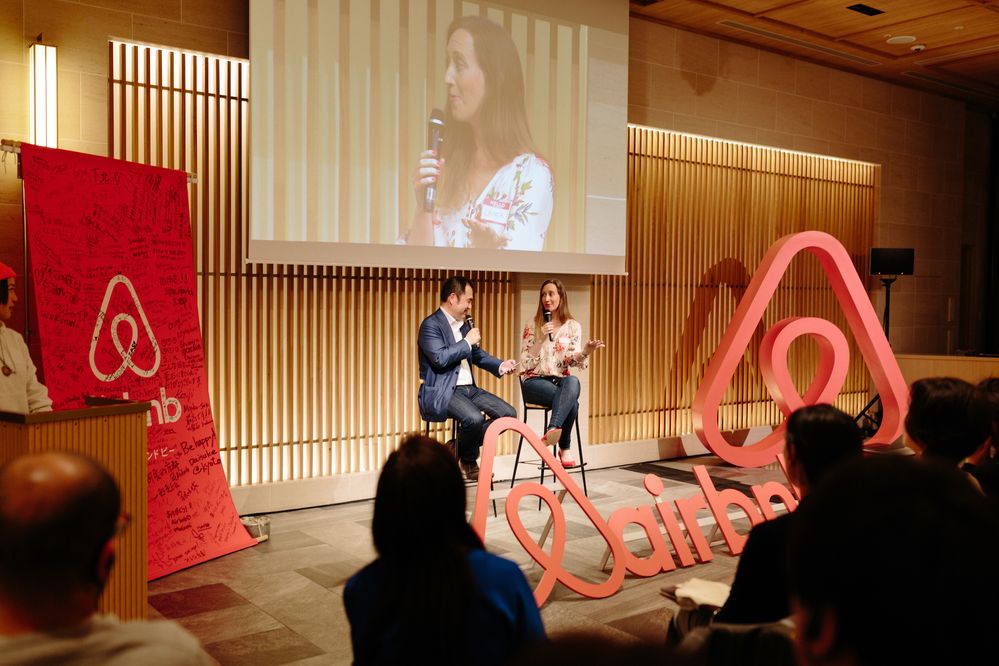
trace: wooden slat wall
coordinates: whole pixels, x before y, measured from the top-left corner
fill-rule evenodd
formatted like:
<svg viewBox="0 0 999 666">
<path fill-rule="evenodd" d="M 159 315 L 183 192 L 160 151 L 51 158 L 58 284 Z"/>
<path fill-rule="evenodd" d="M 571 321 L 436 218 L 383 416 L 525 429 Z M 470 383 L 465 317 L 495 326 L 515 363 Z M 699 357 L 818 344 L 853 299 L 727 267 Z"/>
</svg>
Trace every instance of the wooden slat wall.
<svg viewBox="0 0 999 666">
<path fill-rule="evenodd" d="M 247 62 L 113 42 L 111 48 L 109 143 L 111 156 L 198 173 L 199 181 L 189 189 L 208 379 L 224 467 L 232 486 L 377 470 L 404 432 L 421 429 L 417 408 L 416 334 L 420 320 L 436 307 L 440 271 L 261 265 L 244 266 L 247 234 Z M 590 377 L 590 440 L 593 444 L 675 436 L 692 431 L 689 405 L 710 356 L 763 252 L 778 237 L 803 229 L 826 229 L 844 243 L 864 276 L 877 208 L 878 166 L 639 128 L 629 127 L 628 277 L 593 277 L 591 296 L 592 336 L 608 340 L 608 349 L 594 356 Z M 490 351 L 503 358 L 515 356 L 516 302 L 509 273 L 472 272 L 477 284 L 475 310 Z M 797 258 L 766 316 L 768 325 L 790 314 L 823 316 L 846 326 L 816 261 L 809 256 Z M 761 381 L 755 360 L 762 327 L 720 410 L 723 430 L 778 423 L 781 417 Z M 868 376 L 855 349 L 840 407 L 855 413 L 866 401 Z M 813 344 L 796 342 L 790 365 L 799 386 L 805 386 L 817 361 Z M 516 404 L 516 384 L 480 374 L 483 387 Z"/>
<path fill-rule="evenodd" d="M 629 127 L 627 277 L 594 276 L 591 298 L 593 336 L 609 341 L 606 352 L 594 356 L 591 372 L 590 405 L 591 442 L 600 443 L 669 437 L 692 432 L 690 405 L 707 364 L 764 252 L 776 239 L 793 232 L 815 229 L 829 232 L 847 247 L 861 276 L 867 276 L 867 256 L 877 215 L 879 166 L 749 145 L 641 127 Z M 732 430 L 779 423 L 782 417 L 762 381 L 757 363 L 759 343 L 766 328 L 792 314 L 824 317 L 845 331 L 849 329 L 817 261 L 810 254 L 795 258 L 734 378 L 720 410 L 721 429 Z M 865 404 L 870 380 L 850 334 L 851 366 L 838 406 L 854 414 Z M 817 351 L 813 342 L 799 339 L 791 348 L 790 370 L 803 394 L 817 365 Z"/>
<path fill-rule="evenodd" d="M 189 189 L 200 308 L 208 378 L 223 465 L 232 486 L 377 470 L 405 432 L 423 429 L 415 401 L 419 383 L 415 341 L 420 321 L 437 307 L 441 271 L 262 265 L 245 265 L 247 213 L 248 62 L 116 42 L 111 42 L 109 156 L 197 173 L 199 181 Z M 514 356 L 514 294 L 509 273 L 468 272 L 476 283 L 475 313 L 491 352 L 506 359 Z M 513 402 L 516 383 L 479 375 L 481 386 Z"/>
</svg>

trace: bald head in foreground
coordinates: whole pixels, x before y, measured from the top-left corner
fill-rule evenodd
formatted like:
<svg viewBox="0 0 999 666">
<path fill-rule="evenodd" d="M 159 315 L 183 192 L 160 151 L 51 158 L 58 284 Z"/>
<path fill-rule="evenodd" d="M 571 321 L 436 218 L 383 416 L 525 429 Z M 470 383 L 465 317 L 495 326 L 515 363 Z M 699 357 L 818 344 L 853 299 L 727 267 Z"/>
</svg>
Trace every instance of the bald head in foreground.
<svg viewBox="0 0 999 666">
<path fill-rule="evenodd" d="M 98 615 L 97 604 L 114 566 L 117 535 L 127 526 L 128 516 L 121 509 L 120 492 L 113 478 L 97 463 L 85 457 L 69 453 L 53 452 L 19 457 L 0 468 L 0 532 L 5 544 L 0 550 L 0 663 L 37 664 L 43 663 L 106 664 L 145 663 L 170 664 L 212 664 L 194 637 L 173 622 L 120 622 L 113 616 Z"/>
</svg>

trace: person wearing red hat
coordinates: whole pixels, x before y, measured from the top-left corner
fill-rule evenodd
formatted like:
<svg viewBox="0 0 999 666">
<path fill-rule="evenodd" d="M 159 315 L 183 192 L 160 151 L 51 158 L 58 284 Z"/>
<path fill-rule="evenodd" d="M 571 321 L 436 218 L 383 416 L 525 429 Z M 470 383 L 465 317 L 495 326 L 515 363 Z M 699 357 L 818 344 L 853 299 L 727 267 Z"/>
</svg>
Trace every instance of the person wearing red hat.
<svg viewBox="0 0 999 666">
<path fill-rule="evenodd" d="M 31 360 L 27 346 L 22 336 L 9 328 L 4 324 L 11 318 L 17 299 L 15 287 L 15 271 L 0 261 L 0 411 L 23 413 L 51 411 L 52 403 L 45 386 L 38 381 L 35 364 Z"/>
</svg>

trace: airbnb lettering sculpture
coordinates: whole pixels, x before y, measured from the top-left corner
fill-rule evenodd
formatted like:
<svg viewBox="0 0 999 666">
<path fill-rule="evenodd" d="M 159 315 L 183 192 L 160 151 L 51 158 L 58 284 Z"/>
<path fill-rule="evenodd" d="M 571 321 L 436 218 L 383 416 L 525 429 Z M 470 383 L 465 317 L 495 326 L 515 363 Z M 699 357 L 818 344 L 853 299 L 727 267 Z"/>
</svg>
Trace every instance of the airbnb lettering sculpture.
<svg viewBox="0 0 999 666">
<path fill-rule="evenodd" d="M 795 255 L 806 250 L 818 259 L 843 311 L 880 395 L 882 404 L 882 424 L 867 445 L 888 445 L 901 435 L 907 406 L 908 389 L 867 293 L 844 247 L 831 235 L 816 230 L 782 237 L 770 248 L 759 265 L 709 365 L 692 405 L 694 429 L 703 444 L 726 461 L 744 467 L 757 467 L 773 462 L 783 446 L 783 423 L 760 442 L 744 447 L 731 446 L 723 437 L 718 426 L 718 409 L 725 391 L 780 281 Z M 846 375 L 850 352 L 845 337 L 831 322 L 817 318 L 804 317 L 783 319 L 767 331 L 761 345 L 760 362 L 764 381 L 785 416 L 805 405 L 833 401 L 838 394 Z M 819 345 L 820 361 L 816 376 L 803 397 L 798 394 L 787 371 L 787 352 L 792 340 L 803 335 L 811 335 Z"/>
<path fill-rule="evenodd" d="M 797 508 L 798 490 L 773 481 L 751 487 L 752 498 L 734 489 L 717 490 L 703 465 L 692 468 L 703 493 L 650 506 L 619 508 L 605 520 L 528 424 L 511 417 L 496 420 L 485 433 L 472 525 L 484 540 L 492 472 L 498 436 L 509 429 L 523 435 L 580 507 L 607 544 L 614 565 L 603 582 L 587 582 L 563 568 L 567 526 L 561 503 L 552 491 L 535 482 L 522 482 L 513 488 L 505 501 L 505 514 L 515 537 L 544 571 L 535 591 L 536 602 L 543 605 L 557 582 L 586 597 L 603 598 L 616 593 L 628 572 L 638 576 L 649 576 L 712 560 L 712 552 L 697 520 L 697 510 L 710 509 L 731 554 L 741 554 L 746 537 L 735 530 L 727 512 L 730 505 L 739 508 L 754 525 L 776 515 L 770 501 L 775 498 L 789 510 Z M 804 249 L 817 256 L 841 305 L 883 400 L 883 422 L 872 443 L 888 444 L 900 435 L 905 414 L 907 387 L 860 280 L 844 247 L 833 237 L 821 232 L 806 232 L 781 238 L 766 254 L 748 288 L 710 364 L 693 404 L 696 432 L 707 447 L 727 461 L 746 468 L 778 461 L 787 476 L 782 455 L 783 425 L 759 443 L 743 448 L 731 446 L 723 439 L 716 420 L 722 396 L 772 296 L 793 257 Z M 834 401 L 846 377 L 850 352 L 845 335 L 830 322 L 816 317 L 782 319 L 765 333 L 760 349 L 761 369 L 765 382 L 785 416 L 803 405 Z M 798 394 L 787 369 L 787 352 L 793 340 L 805 334 L 814 337 L 820 350 L 819 368 L 804 396 Z M 552 519 L 551 552 L 546 552 L 525 529 L 518 512 L 522 498 L 535 495 L 548 506 Z M 624 531 L 631 523 L 642 527 L 653 552 L 647 557 L 638 557 L 625 546 Z M 649 473 L 643 485 L 654 501 L 664 490 L 661 479 Z"/>
<path fill-rule="evenodd" d="M 755 524 L 775 516 L 769 500 L 775 496 L 790 510 L 796 509 L 798 497 L 792 490 L 775 481 L 751 487 L 751 492 L 756 501 L 734 489 L 716 490 L 702 465 L 693 469 L 703 494 L 675 500 L 676 514 L 668 502 L 657 502 L 652 506 L 620 507 L 605 521 L 572 478 L 561 466 L 536 433 L 525 423 L 510 416 L 494 421 L 486 432 L 481 453 L 481 464 L 472 517 L 473 526 L 481 538 L 485 541 L 491 478 L 498 436 L 509 429 L 521 434 L 549 467 L 606 542 L 614 564 L 606 581 L 595 583 L 584 580 L 566 570 L 562 564 L 566 544 L 567 528 L 562 504 L 551 490 L 535 482 L 521 482 L 512 489 L 505 502 L 505 513 L 514 536 L 544 571 L 535 591 L 535 599 L 539 606 L 546 600 L 557 582 L 586 597 L 603 598 L 614 594 L 620 587 L 626 572 L 645 577 L 694 565 L 695 561 L 708 562 L 713 558 L 710 546 L 698 524 L 697 510 L 710 509 L 732 554 L 738 556 L 744 546 L 745 536 L 736 532 L 727 513 L 727 506 L 736 505 Z M 519 515 L 520 501 L 527 496 L 537 496 L 547 505 L 552 517 L 552 540 L 550 552 L 545 552 L 523 525 Z M 623 532 L 632 523 L 642 528 L 653 551 L 648 557 L 638 557 L 626 547 Z M 653 474 L 647 474 L 644 483 L 645 489 L 654 500 L 664 491 L 662 481 Z M 664 537 L 657 521 L 656 513 L 667 531 Z M 693 552 L 685 539 L 693 543 Z"/>
</svg>

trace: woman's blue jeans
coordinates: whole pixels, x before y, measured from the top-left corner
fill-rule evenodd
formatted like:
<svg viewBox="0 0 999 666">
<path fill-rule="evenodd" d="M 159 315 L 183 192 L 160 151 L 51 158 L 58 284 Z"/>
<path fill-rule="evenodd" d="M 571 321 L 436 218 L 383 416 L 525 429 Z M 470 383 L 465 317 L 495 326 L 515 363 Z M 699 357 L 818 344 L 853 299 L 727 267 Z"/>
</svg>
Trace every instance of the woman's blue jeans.
<svg viewBox="0 0 999 666">
<path fill-rule="evenodd" d="M 569 449 L 571 445 L 571 433 L 577 417 L 580 386 L 578 378 L 572 375 L 564 377 L 533 377 L 523 380 L 523 397 L 525 402 L 550 407 L 551 411 L 548 428 L 562 428 L 559 444 L 560 449 Z"/>
</svg>

